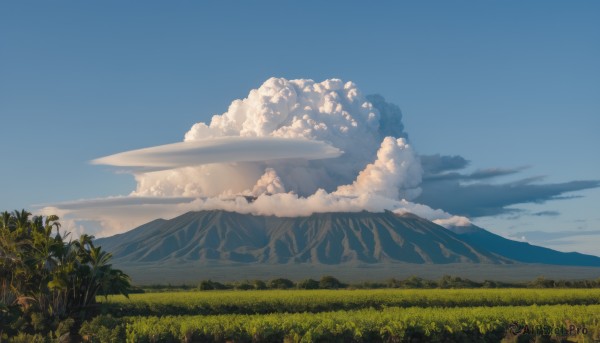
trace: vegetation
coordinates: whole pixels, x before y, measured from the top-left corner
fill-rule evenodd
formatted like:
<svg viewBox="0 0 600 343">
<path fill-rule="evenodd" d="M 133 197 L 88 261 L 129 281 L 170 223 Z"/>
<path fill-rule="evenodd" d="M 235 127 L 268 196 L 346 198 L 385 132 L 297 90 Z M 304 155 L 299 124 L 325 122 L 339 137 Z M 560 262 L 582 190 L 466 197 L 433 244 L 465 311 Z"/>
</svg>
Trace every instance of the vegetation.
<svg viewBox="0 0 600 343">
<path fill-rule="evenodd" d="M 276 278 L 278 279 L 274 279 L 269 282 L 269 288 L 274 289 L 287 289 L 292 288 L 296 285 L 291 280 L 283 278 Z"/>
<path fill-rule="evenodd" d="M 69 239 L 69 233 L 61 232 L 57 216 L 33 216 L 23 209 L 12 213 L 4 212 L 0 214 L 0 341 L 10 336 L 20 337 L 25 341 L 33 341 L 41 337 L 34 335 L 57 336 L 71 332 L 77 332 L 80 323 L 97 310 L 97 295 L 105 295 L 117 293 L 127 296 L 130 285 L 129 277 L 121 271 L 113 268 L 109 262 L 112 255 L 93 245 L 92 236 L 83 235 L 78 239 Z"/>
<path fill-rule="evenodd" d="M 111 317 L 92 323 L 87 327 L 90 335 L 99 342 L 175 342 L 393 342 L 416 341 L 471 342 L 527 341 L 539 336 L 544 341 L 562 341 L 566 339 L 581 341 L 591 341 L 600 338 L 599 305 L 583 306 L 561 305 L 549 306 L 503 307 L 429 308 L 412 307 L 408 308 L 364 309 L 352 311 L 323 312 L 315 314 L 307 313 L 252 315 L 129 317 L 116 320 Z M 103 322 L 109 323 L 111 329 L 104 329 Z"/>
<path fill-rule="evenodd" d="M 327 311 L 352 310 L 367 308 L 382 309 L 388 307 L 467 307 L 484 306 L 488 307 L 505 306 L 556 305 L 600 305 L 600 290 L 550 289 L 479 289 L 475 290 L 463 289 L 450 290 L 444 289 L 414 290 L 377 289 L 379 290 L 288 290 L 242 291 L 184 292 L 131 294 L 129 299 L 122 296 L 109 296 L 103 311 L 114 316 L 189 315 L 252 314 L 310 312 L 314 313 Z"/>
<path fill-rule="evenodd" d="M 0 214 L 0 342 L 63 342 L 67 336 L 71 341 L 102 342 L 330 342 L 472 341 L 557 341 L 572 340 L 584 342 L 600 340 L 600 281 L 557 281 L 540 278 L 527 283 L 511 284 L 490 281 L 480 282 L 449 276 L 434 281 L 413 277 L 403 280 L 391 279 L 385 282 L 348 285 L 331 276 L 324 276 L 320 280 L 308 279 L 296 283 L 284 278 L 235 282 L 226 284 L 207 280 L 196 286 L 151 286 L 144 288 L 154 293 L 131 288 L 129 277 L 109 264 L 111 255 L 93 244 L 91 236 L 83 235 L 77 239 L 70 239 L 68 233 L 61 231 L 57 216 L 34 217 L 24 210 Z"/>
<path fill-rule="evenodd" d="M 300 289 L 304 289 L 308 290 L 313 289 L 319 289 L 320 284 L 319 283 L 319 282 L 313 279 L 308 279 L 298 282 L 297 287 Z"/>
<path fill-rule="evenodd" d="M 337 289 L 345 287 L 347 285 L 342 284 L 339 280 L 332 276 L 323 276 L 320 281 L 319 284 L 319 288 L 322 289 Z"/>
</svg>

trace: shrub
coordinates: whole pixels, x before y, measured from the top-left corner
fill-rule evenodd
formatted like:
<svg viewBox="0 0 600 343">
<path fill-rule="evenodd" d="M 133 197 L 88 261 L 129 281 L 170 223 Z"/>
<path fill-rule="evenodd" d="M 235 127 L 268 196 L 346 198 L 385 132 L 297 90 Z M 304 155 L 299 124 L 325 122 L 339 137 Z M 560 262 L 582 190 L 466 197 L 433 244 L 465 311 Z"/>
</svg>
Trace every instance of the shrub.
<svg viewBox="0 0 600 343">
<path fill-rule="evenodd" d="M 260 280 L 254 280 L 253 285 L 254 285 L 254 289 L 259 290 L 263 290 L 267 289 L 267 285 L 264 281 Z"/>
<path fill-rule="evenodd" d="M 278 279 L 274 279 L 269 282 L 269 288 L 274 289 L 288 289 L 294 287 L 294 283 L 291 280 L 283 278 L 276 278 Z"/>
<path fill-rule="evenodd" d="M 235 287 L 236 290 L 249 290 L 254 289 L 254 286 L 251 284 L 247 282 L 244 282 L 237 284 Z"/>
<path fill-rule="evenodd" d="M 121 320 L 114 318 L 109 315 L 100 315 L 90 321 L 87 321 L 83 323 L 79 332 L 80 334 L 86 342 L 97 343 L 108 343 L 125 341 L 125 323 Z"/>
<path fill-rule="evenodd" d="M 225 285 L 221 283 L 209 280 L 205 280 L 201 282 L 199 286 L 198 285 L 199 290 L 222 290 L 227 289 L 229 288 Z"/>
<path fill-rule="evenodd" d="M 300 289 L 319 289 L 319 282 L 313 279 L 311 279 L 309 278 L 299 282 L 297 287 Z"/>
</svg>

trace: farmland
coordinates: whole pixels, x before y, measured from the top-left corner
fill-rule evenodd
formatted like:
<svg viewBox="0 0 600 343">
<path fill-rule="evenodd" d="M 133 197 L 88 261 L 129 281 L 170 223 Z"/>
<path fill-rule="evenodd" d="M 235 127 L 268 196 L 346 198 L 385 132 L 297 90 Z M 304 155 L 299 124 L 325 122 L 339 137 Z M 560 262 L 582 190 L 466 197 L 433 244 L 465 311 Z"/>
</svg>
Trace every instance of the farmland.
<svg viewBox="0 0 600 343">
<path fill-rule="evenodd" d="M 373 290 L 274 290 L 252 291 L 218 291 L 200 292 L 196 291 L 159 293 L 133 294 L 128 299 L 123 296 L 109 296 L 107 303 L 110 313 L 120 316 L 161 315 L 193 315 L 252 314 L 318 312 L 372 308 L 379 309 L 390 307 L 478 307 L 548 305 L 589 305 L 600 304 L 600 289 L 408 289 L 404 290 L 394 289 L 375 289 Z"/>
<path fill-rule="evenodd" d="M 488 341 L 515 340 L 513 333 L 532 338 L 538 336 L 558 340 L 566 338 L 577 341 L 592 341 L 600 339 L 600 289 L 448 289 L 412 290 L 380 289 L 376 290 L 288 290 L 179 292 L 134 294 L 128 299 L 118 296 L 109 296 L 103 310 L 107 313 L 83 325 L 81 333 L 90 340 L 100 342 L 118 341 L 129 342 L 320 342 L 338 341 L 345 342 L 400 342 L 415 339 L 422 341 Z"/>
</svg>

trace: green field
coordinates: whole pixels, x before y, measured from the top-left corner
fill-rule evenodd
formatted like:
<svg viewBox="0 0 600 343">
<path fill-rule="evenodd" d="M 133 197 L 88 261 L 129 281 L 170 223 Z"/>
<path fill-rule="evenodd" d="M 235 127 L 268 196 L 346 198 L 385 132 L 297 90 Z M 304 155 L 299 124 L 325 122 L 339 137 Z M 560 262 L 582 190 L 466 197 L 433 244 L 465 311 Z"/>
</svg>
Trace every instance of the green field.
<svg viewBox="0 0 600 343">
<path fill-rule="evenodd" d="M 374 342 L 432 341 L 463 342 L 529 341 L 534 338 L 559 341 L 566 339 L 578 342 L 592 342 L 600 340 L 600 289 L 443 289 L 415 290 L 382 289 L 376 290 L 286 290 L 179 292 L 134 294 L 128 299 L 117 296 L 109 297 L 104 311 L 112 316 L 103 315 L 84 325 L 82 331 L 90 340 L 102 342 Z"/>
<path fill-rule="evenodd" d="M 600 304 L 600 289 L 405 289 L 374 289 L 372 290 L 287 290 L 180 292 L 133 294 L 128 299 L 123 296 L 109 296 L 107 303 L 110 313 L 118 316 L 201 315 L 238 314 L 250 314 L 318 312 L 372 308 L 379 309 L 390 307 L 450 307 L 556 305 L 589 305 Z"/>
</svg>

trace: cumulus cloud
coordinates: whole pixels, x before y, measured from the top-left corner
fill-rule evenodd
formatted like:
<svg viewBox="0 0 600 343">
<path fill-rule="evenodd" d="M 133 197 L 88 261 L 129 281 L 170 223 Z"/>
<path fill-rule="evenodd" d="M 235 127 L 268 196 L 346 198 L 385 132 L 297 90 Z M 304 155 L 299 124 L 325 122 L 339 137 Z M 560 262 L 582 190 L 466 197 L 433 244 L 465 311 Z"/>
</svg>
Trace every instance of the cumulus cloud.
<svg viewBox="0 0 600 343">
<path fill-rule="evenodd" d="M 383 138 L 388 136 L 408 139 L 408 136 L 404 129 L 402 121 L 402 113 L 399 107 L 394 104 L 386 102 L 385 98 L 378 94 L 366 96 L 366 99 L 378 110 L 380 115 L 378 131 Z"/>
<path fill-rule="evenodd" d="M 286 190 L 305 196 L 311 195 L 318 189 L 334 192 L 338 186 L 351 183 L 365 166 L 372 162 L 386 133 L 395 133 L 397 139 L 405 136 L 401 122 L 401 114 L 398 108 L 388 104 L 380 97 L 375 105 L 362 95 L 354 83 L 334 79 L 317 82 L 310 80 L 288 80 L 280 78 L 271 78 L 256 89 L 250 91 L 246 98 L 233 101 L 226 112 L 213 116 L 209 122 L 197 122 L 185 135 L 185 143 L 216 140 L 224 137 L 251 138 L 272 138 L 323 142 L 344 152 L 340 157 L 317 160 L 300 160 L 243 162 L 238 160 L 234 167 L 226 163 L 185 167 L 149 173 L 136 174 L 138 186 L 134 194 L 149 196 L 215 196 L 227 191 L 238 193 L 251 188 L 268 167 L 275 170 Z M 387 128 L 381 131 L 382 120 Z M 222 182 L 224 178 L 231 182 Z"/>
<path fill-rule="evenodd" d="M 345 185 L 338 187 L 337 193 L 342 194 L 357 194 L 372 193 L 379 194 L 392 199 L 412 199 L 419 195 L 420 191 L 419 186 L 421 182 L 422 169 L 416 154 L 403 138 L 395 139 L 391 137 L 386 137 L 383 141 L 380 148 L 377 153 L 377 158 L 374 163 L 367 165 L 358 175 L 357 179 L 350 185 Z"/>
<path fill-rule="evenodd" d="M 271 195 L 269 194 L 285 193 L 285 188 L 275 170 L 271 168 L 267 168 L 264 173 L 254 186 L 251 192 L 252 195 L 257 196 L 264 194 Z"/>
</svg>

